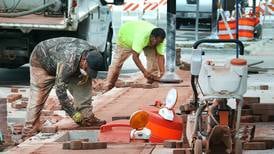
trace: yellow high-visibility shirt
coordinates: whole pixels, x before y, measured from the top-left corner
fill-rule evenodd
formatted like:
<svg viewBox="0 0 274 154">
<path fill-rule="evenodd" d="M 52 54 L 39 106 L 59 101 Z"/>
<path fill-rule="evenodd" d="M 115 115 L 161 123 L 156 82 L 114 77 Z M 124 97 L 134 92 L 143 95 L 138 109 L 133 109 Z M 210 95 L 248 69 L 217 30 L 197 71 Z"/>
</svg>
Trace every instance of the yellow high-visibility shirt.
<svg viewBox="0 0 274 154">
<path fill-rule="evenodd" d="M 118 34 L 118 39 L 117 41 L 118 45 L 123 46 L 123 47 L 132 49 L 138 53 L 140 54 L 147 45 L 148 47 L 151 32 L 156 26 L 146 21 L 139 20 L 137 21 L 131 21 L 127 22 L 121 26 L 121 27 Z M 156 46 L 157 53 L 161 55 L 164 55 L 165 51 L 164 50 L 164 43 L 160 43 L 160 44 Z"/>
</svg>

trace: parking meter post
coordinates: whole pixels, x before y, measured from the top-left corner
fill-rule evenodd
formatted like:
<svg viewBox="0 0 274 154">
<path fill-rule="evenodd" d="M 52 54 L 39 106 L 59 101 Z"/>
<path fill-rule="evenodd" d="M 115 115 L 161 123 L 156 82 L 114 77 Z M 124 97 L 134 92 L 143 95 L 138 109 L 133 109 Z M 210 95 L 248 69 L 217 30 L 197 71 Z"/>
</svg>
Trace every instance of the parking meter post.
<svg viewBox="0 0 274 154">
<path fill-rule="evenodd" d="M 197 42 L 199 38 L 198 34 L 199 30 L 199 0 L 196 0 L 196 13 L 195 28 L 195 39 Z"/>
<path fill-rule="evenodd" d="M 217 31 L 218 19 L 217 15 L 219 15 L 218 12 L 218 0 L 212 0 L 212 10 L 211 14 L 212 12 L 211 19 L 211 33 L 210 38 L 214 39 L 218 39 Z"/>
<path fill-rule="evenodd" d="M 178 83 L 182 81 L 182 80 L 175 72 L 175 62 L 176 58 L 175 45 L 176 25 L 176 0 L 169 0 L 167 3 L 167 25 L 166 34 L 167 32 L 166 39 L 166 71 L 162 78 L 161 77 L 160 82 L 171 83 Z"/>
</svg>

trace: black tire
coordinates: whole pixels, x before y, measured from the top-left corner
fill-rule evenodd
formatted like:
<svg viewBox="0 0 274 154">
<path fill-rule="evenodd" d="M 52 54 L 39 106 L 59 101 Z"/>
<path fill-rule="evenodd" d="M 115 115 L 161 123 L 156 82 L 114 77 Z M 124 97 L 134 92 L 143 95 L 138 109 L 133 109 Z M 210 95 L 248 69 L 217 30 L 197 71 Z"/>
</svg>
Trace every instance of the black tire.
<svg viewBox="0 0 274 154">
<path fill-rule="evenodd" d="M 111 64 L 112 56 L 112 51 L 113 47 L 112 43 L 113 31 L 111 24 L 109 27 L 108 36 L 107 34 L 107 39 L 104 52 L 103 54 L 105 66 L 104 65 L 104 70 L 107 71 L 110 64 Z"/>
</svg>

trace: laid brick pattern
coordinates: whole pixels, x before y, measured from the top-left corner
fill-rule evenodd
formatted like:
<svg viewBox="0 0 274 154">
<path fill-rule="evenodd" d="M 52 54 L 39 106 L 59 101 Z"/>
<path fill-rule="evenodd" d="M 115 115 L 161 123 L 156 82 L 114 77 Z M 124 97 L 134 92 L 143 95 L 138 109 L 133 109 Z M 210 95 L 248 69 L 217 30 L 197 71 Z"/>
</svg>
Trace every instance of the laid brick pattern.
<svg viewBox="0 0 274 154">
<path fill-rule="evenodd" d="M 83 150 L 100 149 L 106 149 L 107 147 L 107 142 L 88 142 L 88 140 L 87 139 L 84 139 L 80 140 L 76 140 L 68 142 L 63 143 L 63 149 L 66 150 Z"/>
<path fill-rule="evenodd" d="M 58 127 L 56 126 L 44 126 L 41 128 L 41 132 L 44 133 L 56 133 L 58 129 Z"/>
<path fill-rule="evenodd" d="M 182 148 L 183 146 L 183 141 L 181 140 L 165 140 L 164 143 L 163 142 L 165 148 Z"/>
<path fill-rule="evenodd" d="M 194 151 L 190 148 L 178 148 L 173 150 L 173 154 L 192 154 L 193 152 Z"/>
<path fill-rule="evenodd" d="M 267 149 L 266 146 L 265 142 L 248 142 L 243 144 L 243 149 L 246 150 L 263 150 Z"/>
</svg>

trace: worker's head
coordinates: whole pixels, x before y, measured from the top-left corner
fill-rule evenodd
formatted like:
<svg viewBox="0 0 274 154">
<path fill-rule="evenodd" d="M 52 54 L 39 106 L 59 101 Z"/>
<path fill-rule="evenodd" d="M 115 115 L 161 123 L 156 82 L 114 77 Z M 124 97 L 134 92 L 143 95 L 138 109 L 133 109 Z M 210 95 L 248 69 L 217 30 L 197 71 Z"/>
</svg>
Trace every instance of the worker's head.
<svg viewBox="0 0 274 154">
<path fill-rule="evenodd" d="M 97 70 L 98 72 L 101 68 L 102 69 L 104 63 L 102 54 L 96 50 L 94 48 L 93 50 L 85 51 L 83 52 L 82 57 L 80 63 L 80 70 L 83 75 L 87 75 L 91 78 L 95 78 L 97 75 Z"/>
<path fill-rule="evenodd" d="M 154 28 L 151 33 L 150 35 L 150 39 L 149 46 L 154 48 L 155 47 L 164 41 L 164 40 L 166 36 L 165 31 L 161 28 Z"/>
</svg>

